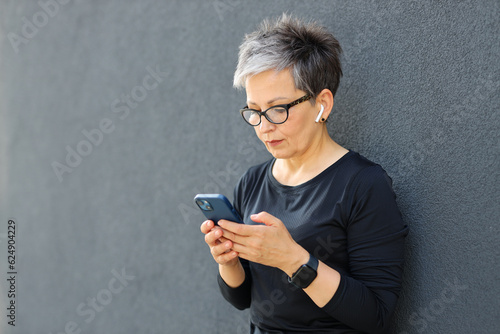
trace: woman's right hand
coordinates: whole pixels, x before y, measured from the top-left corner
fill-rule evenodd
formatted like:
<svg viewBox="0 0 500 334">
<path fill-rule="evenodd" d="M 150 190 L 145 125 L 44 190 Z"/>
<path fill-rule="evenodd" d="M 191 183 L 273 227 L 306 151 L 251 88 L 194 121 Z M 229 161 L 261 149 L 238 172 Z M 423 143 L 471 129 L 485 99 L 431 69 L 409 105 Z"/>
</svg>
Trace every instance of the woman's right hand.
<svg viewBox="0 0 500 334">
<path fill-rule="evenodd" d="M 229 240 L 223 237 L 224 231 L 220 226 L 215 225 L 213 221 L 207 220 L 201 224 L 200 228 L 202 233 L 205 234 L 205 241 L 209 247 L 212 255 L 215 261 L 219 264 L 223 266 L 229 266 L 227 267 L 235 266 L 239 264 L 238 253 L 231 249 L 233 246 L 232 241 Z"/>
</svg>

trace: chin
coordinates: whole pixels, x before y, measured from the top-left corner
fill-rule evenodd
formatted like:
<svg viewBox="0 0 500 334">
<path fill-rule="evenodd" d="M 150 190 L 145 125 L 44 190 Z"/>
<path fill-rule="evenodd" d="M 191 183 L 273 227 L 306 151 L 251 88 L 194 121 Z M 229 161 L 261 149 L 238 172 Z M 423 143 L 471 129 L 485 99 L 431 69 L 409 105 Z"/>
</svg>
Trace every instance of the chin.
<svg viewBox="0 0 500 334">
<path fill-rule="evenodd" d="M 282 150 L 270 149 L 268 147 L 268 151 L 274 158 L 279 159 L 286 159 L 290 157 L 290 155 L 286 152 Z"/>
</svg>

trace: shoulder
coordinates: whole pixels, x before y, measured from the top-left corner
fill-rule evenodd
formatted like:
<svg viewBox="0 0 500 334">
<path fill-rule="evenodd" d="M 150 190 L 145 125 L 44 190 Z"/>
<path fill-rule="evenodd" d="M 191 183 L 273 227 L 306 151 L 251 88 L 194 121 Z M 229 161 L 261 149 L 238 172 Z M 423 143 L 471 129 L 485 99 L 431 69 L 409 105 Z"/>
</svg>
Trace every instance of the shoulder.
<svg viewBox="0 0 500 334">
<path fill-rule="evenodd" d="M 378 164 L 370 160 L 358 153 L 354 151 L 350 151 L 348 154 L 348 158 L 345 164 L 346 166 L 351 172 L 354 175 L 358 174 L 358 173 L 367 168 L 373 167 L 376 166 L 381 167 Z"/>
<path fill-rule="evenodd" d="M 383 189 L 392 191 L 392 180 L 382 166 L 372 161 L 357 153 L 353 152 L 353 156 L 349 160 L 344 168 L 348 182 L 348 187 L 350 191 L 360 195 L 362 195 L 371 189 L 372 190 L 379 190 Z"/>
<path fill-rule="evenodd" d="M 373 233 L 384 230 L 388 233 L 401 231 L 403 224 L 401 214 L 397 205 L 397 199 L 392 184 L 392 180 L 383 168 L 379 164 L 372 162 L 365 158 L 361 157 L 357 171 L 352 176 L 346 191 L 346 212 L 348 212 L 347 227 L 358 236 L 366 235 L 366 231 Z"/>
<path fill-rule="evenodd" d="M 400 225 L 401 215 L 397 206 L 397 197 L 393 189 L 392 180 L 380 165 L 360 156 L 359 168 L 350 180 L 346 193 L 348 200 L 347 200 L 350 222 L 357 221 L 362 217 L 366 218 L 371 215 L 374 217 L 384 217 L 385 224 L 395 224 L 396 228 Z"/>
</svg>

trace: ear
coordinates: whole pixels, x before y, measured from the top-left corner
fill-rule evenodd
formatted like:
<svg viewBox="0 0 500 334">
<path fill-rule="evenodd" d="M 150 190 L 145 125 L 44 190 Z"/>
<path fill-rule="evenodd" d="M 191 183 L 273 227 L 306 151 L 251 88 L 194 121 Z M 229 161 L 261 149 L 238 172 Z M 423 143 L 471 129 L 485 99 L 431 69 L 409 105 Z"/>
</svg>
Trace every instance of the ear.
<svg viewBox="0 0 500 334">
<path fill-rule="evenodd" d="M 320 109 L 322 104 L 324 106 L 324 110 L 321 118 L 328 119 L 329 116 L 332 110 L 334 102 L 334 100 L 332 92 L 328 89 L 324 89 L 317 95 L 316 100 L 316 106 L 318 111 L 318 113 Z"/>
</svg>

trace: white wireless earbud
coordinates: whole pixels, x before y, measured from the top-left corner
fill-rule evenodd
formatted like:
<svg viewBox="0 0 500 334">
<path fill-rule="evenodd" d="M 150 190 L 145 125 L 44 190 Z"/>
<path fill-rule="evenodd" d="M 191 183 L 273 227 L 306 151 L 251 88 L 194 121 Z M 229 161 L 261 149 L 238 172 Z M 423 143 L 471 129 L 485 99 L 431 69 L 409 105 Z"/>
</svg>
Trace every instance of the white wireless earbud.
<svg viewBox="0 0 500 334">
<path fill-rule="evenodd" d="M 324 106 L 322 104 L 321 107 L 320 112 L 319 112 L 315 121 L 317 123 L 318 123 L 322 115 L 324 110 Z"/>
</svg>

